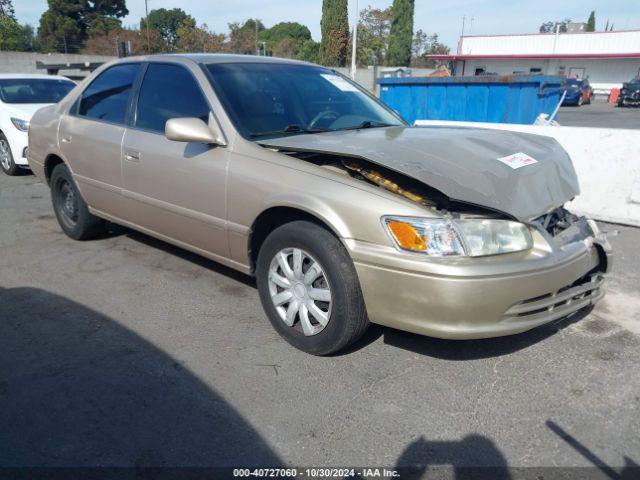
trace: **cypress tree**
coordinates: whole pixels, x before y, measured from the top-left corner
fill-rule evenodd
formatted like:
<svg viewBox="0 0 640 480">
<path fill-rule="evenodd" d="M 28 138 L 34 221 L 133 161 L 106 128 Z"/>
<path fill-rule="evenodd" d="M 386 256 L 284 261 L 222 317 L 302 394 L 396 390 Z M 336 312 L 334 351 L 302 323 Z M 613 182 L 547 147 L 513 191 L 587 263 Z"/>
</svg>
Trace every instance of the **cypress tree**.
<svg viewBox="0 0 640 480">
<path fill-rule="evenodd" d="M 348 8 L 348 0 L 323 0 L 321 27 L 322 38 L 320 48 L 320 62 L 325 65 L 330 66 L 345 66 L 347 57 L 347 51 L 349 39 Z"/>
<path fill-rule="evenodd" d="M 595 11 L 591 11 L 590 15 L 587 22 L 586 29 L 587 32 L 595 32 L 596 26 Z"/>
<path fill-rule="evenodd" d="M 389 44 L 387 56 L 387 65 L 392 66 L 409 66 L 411 61 L 411 56 L 413 35 L 414 7 L 415 0 L 394 0 L 392 8 L 392 17 Z"/>
</svg>

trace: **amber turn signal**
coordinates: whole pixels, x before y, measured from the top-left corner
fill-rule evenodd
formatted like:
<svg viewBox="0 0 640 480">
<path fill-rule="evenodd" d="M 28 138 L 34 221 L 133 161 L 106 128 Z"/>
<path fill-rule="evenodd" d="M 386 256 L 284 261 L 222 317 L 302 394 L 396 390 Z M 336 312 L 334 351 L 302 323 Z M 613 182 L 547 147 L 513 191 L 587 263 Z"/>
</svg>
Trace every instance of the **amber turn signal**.
<svg viewBox="0 0 640 480">
<path fill-rule="evenodd" d="M 399 245 L 403 248 L 408 250 L 424 252 L 427 248 L 425 238 L 419 234 L 417 230 L 411 225 L 404 222 L 394 221 L 390 221 L 386 224 Z"/>
</svg>

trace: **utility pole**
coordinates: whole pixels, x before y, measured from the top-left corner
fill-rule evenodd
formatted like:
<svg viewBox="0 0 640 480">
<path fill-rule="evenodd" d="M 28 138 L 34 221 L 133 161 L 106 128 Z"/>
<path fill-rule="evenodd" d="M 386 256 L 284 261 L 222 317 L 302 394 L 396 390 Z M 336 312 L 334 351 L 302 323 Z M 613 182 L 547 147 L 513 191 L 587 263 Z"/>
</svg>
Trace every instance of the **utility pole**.
<svg viewBox="0 0 640 480">
<path fill-rule="evenodd" d="M 356 79 L 357 67 L 357 35 L 359 16 L 358 0 L 355 0 L 355 17 L 353 31 L 352 46 L 351 69 L 351 77 L 354 81 Z"/>
<path fill-rule="evenodd" d="M 145 0 L 145 6 L 146 22 L 145 20 L 146 26 L 147 47 L 147 53 L 150 53 L 150 34 L 149 19 L 148 14 L 149 16 L 148 7 L 148 0 Z"/>
<path fill-rule="evenodd" d="M 256 55 L 260 55 L 258 40 L 258 26 L 257 19 L 254 20 L 255 30 L 255 39 Z"/>
</svg>

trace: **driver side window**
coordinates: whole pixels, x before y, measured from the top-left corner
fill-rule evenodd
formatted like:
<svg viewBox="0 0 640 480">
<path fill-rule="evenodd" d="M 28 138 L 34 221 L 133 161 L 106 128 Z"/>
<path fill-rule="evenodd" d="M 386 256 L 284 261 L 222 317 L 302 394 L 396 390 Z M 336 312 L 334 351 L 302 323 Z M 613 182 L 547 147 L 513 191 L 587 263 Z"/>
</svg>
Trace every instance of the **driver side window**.
<svg viewBox="0 0 640 480">
<path fill-rule="evenodd" d="M 148 67 L 143 80 L 137 103 L 134 125 L 139 128 L 159 133 L 164 133 L 166 123 L 169 119 L 185 117 L 198 117 L 207 123 L 210 111 L 209 105 L 196 80 L 186 68 L 175 64 L 150 63 Z"/>
</svg>

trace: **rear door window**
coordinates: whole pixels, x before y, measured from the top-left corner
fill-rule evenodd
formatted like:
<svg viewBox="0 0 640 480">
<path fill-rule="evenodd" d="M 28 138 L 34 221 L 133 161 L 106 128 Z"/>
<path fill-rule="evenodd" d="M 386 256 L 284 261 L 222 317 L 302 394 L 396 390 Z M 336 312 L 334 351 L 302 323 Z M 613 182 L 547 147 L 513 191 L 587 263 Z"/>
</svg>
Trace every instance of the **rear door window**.
<svg viewBox="0 0 640 480">
<path fill-rule="evenodd" d="M 120 124 L 124 124 L 135 80 L 140 68 L 140 64 L 128 63 L 113 66 L 99 75 L 85 90 L 81 97 L 78 110 L 78 115 L 93 119 Z"/>
<path fill-rule="evenodd" d="M 160 133 L 164 133 L 166 123 L 169 119 L 187 117 L 198 117 L 207 123 L 210 110 L 208 103 L 199 85 L 193 76 L 186 68 L 179 65 L 169 64 L 150 63 L 145 74 L 139 94 L 137 104 L 134 125 L 139 128 Z"/>
</svg>

